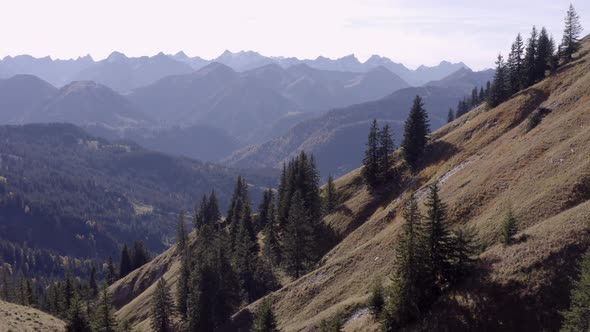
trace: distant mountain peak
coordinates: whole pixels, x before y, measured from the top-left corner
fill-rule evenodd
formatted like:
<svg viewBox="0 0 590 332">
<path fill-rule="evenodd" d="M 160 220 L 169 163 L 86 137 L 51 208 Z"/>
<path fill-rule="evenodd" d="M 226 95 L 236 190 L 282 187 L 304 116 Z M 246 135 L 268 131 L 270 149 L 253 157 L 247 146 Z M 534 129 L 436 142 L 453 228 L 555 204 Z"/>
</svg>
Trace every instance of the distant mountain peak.
<svg viewBox="0 0 590 332">
<path fill-rule="evenodd" d="M 184 51 L 180 50 L 182 51 L 180 51 L 173 55 L 174 58 L 181 59 L 187 59 L 189 58 Z"/>
<path fill-rule="evenodd" d="M 122 53 L 117 51 L 113 51 L 107 58 L 106 60 L 109 62 L 113 62 L 122 61 L 127 59 L 127 57 L 126 55 Z"/>
</svg>

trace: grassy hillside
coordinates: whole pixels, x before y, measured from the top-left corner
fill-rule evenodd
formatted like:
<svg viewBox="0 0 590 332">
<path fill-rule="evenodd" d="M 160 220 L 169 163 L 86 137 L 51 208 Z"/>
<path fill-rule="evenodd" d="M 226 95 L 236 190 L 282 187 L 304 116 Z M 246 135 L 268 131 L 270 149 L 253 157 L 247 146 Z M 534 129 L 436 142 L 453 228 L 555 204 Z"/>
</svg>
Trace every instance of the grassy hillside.
<svg viewBox="0 0 590 332">
<path fill-rule="evenodd" d="M 37 331 L 58 332 L 65 331 L 65 323 L 59 319 L 38 310 L 32 308 L 6 302 L 0 300 L 0 331 L 13 332 L 28 332 Z"/>
<path fill-rule="evenodd" d="M 420 202 L 424 199 L 424 187 L 438 178 L 441 188 L 441 196 L 448 205 L 453 226 L 467 225 L 475 229 L 484 246 L 477 272 L 457 287 L 441 297 L 423 319 L 407 329 L 431 331 L 444 326 L 448 331 L 487 330 L 558 330 L 561 319 L 558 312 L 567 306 L 569 281 L 575 260 L 590 243 L 590 126 L 590 40 L 586 38 L 583 49 L 575 61 L 561 68 L 549 78 L 517 94 L 492 110 L 482 106 L 433 133 L 424 167 L 413 177 L 395 152 L 396 166 L 400 172 L 400 180 L 378 194 L 371 194 L 363 183 L 358 169 L 334 181 L 343 201 L 338 210 L 324 219 L 341 237 L 342 241 L 323 257 L 317 269 L 267 296 L 272 302 L 283 331 L 310 331 L 322 321 L 340 314 L 344 318 L 346 331 L 376 330 L 378 325 L 365 306 L 373 279 L 388 283 L 394 259 L 394 248 L 401 223 L 401 202 L 415 189 Z M 119 315 L 145 328 L 149 299 L 157 276 L 163 275 L 174 285 L 178 262 L 171 250 L 113 286 L 114 294 L 121 294 Z M 510 206 L 518 220 L 517 243 L 508 247 L 499 244 L 503 216 Z M 234 316 L 234 324 L 244 327 L 260 300 L 245 308 Z M 543 108 L 546 115 L 536 127 L 530 129 L 530 118 Z M 124 290 L 133 290 L 136 296 Z"/>
</svg>

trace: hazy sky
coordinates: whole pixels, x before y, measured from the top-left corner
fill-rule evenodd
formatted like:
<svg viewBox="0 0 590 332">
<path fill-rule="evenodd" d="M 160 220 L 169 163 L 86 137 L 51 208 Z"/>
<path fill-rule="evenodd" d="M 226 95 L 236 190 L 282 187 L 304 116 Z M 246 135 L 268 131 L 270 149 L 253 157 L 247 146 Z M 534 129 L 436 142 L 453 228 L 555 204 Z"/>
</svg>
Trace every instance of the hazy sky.
<svg viewBox="0 0 590 332">
<path fill-rule="evenodd" d="M 0 57 L 25 53 L 37 56 L 49 55 L 55 58 L 69 58 L 90 53 L 95 59 L 102 59 L 115 49 L 130 56 L 151 55 L 161 52 L 174 53 L 183 49 L 189 56 L 198 55 L 207 59 L 214 58 L 226 49 L 233 51 L 254 50 L 266 55 L 314 58 L 320 55 L 335 58 L 353 53 L 363 61 L 372 54 L 381 54 L 412 68 L 421 64 L 434 65 L 442 60 L 461 61 L 476 69 L 492 67 L 494 59 L 499 51 L 505 52 L 518 31 L 527 36 L 533 24 L 545 26 L 559 41 L 563 27 L 563 19 L 570 1 L 552 0 L 471 0 L 467 1 L 451 0 L 398 1 L 372 0 L 363 1 L 335 0 L 206 0 L 102 0 L 98 1 L 80 0 L 0 0 Z M 587 34 L 590 30 L 590 0 L 574 0 L 574 4 Z"/>
</svg>

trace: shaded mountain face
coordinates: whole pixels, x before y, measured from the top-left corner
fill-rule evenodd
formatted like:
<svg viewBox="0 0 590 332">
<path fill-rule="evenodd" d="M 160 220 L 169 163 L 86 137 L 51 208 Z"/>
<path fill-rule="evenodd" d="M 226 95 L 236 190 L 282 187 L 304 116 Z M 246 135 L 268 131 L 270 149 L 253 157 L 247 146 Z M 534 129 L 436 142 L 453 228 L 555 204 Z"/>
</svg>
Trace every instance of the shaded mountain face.
<svg viewBox="0 0 590 332">
<path fill-rule="evenodd" d="M 2 168 L 0 187 L 0 238 L 18 246 L 25 242 L 30 247 L 49 250 L 58 254 L 73 257 L 96 257 L 104 260 L 109 254 L 116 258 L 121 245 L 139 239 L 143 240 L 151 250 L 158 252 L 165 248 L 173 237 L 176 214 L 182 209 L 191 212 L 194 205 L 203 195 L 215 190 L 223 212 L 227 208 L 238 171 L 220 166 L 148 151 L 131 142 L 112 142 L 91 136 L 76 126 L 67 124 L 34 124 L 21 126 L 0 126 L 0 157 Z M 251 185 L 252 199 L 258 200 L 264 187 L 274 184 L 275 178 L 241 171 Z"/>
<path fill-rule="evenodd" d="M 392 129 L 396 143 L 400 143 L 403 132 L 403 124 L 408 114 L 415 96 L 420 95 L 423 99 L 430 118 L 430 124 L 432 129 L 440 128 L 446 121 L 446 116 L 448 109 L 456 104 L 465 95 L 462 91 L 450 88 L 428 87 L 402 89 L 380 100 L 364 103 L 330 111 L 319 117 L 306 120 L 298 124 L 285 134 L 279 137 L 258 145 L 249 146 L 239 150 L 223 161 L 230 165 L 249 168 L 272 167 L 277 168 L 296 155 L 299 151 L 304 150 L 315 155 L 321 175 L 325 178 L 328 174 L 341 175 L 359 166 L 362 160 L 368 131 L 373 119 L 377 119 L 381 124 L 389 123 Z"/>
<path fill-rule="evenodd" d="M 251 142 L 265 136 L 284 117 L 296 112 L 319 111 L 380 98 L 392 92 L 408 86 L 402 79 L 382 67 L 363 73 L 328 71 L 315 69 L 303 64 L 285 69 L 276 64 L 269 64 L 240 74 L 222 63 L 213 63 L 191 74 L 167 77 L 149 86 L 135 90 L 127 97 L 157 121 L 174 125 L 203 124 L 220 127 L 243 142 Z"/>
<path fill-rule="evenodd" d="M 145 125 L 149 124 L 151 120 L 129 101 L 106 86 L 89 81 L 72 82 L 62 88 L 41 106 L 31 113 L 23 122 L 67 122 L 77 124 L 93 124 L 111 127 L 121 128 Z"/>
<path fill-rule="evenodd" d="M 469 95 L 474 87 L 485 87 L 486 83 L 492 81 L 494 76 L 495 71 L 491 69 L 475 72 L 467 68 L 462 68 L 442 79 L 426 83 L 427 86 L 448 87 L 458 89 Z"/>
<path fill-rule="evenodd" d="M 35 111 L 54 96 L 58 90 L 53 86 L 35 76 L 29 75 L 17 75 L 7 79 L 0 79 L 0 123 L 19 123 L 25 120 L 31 113 Z"/>
<path fill-rule="evenodd" d="M 108 86 L 113 89 L 120 92 L 126 92 L 136 88 L 150 84 L 166 76 L 189 73 L 194 70 L 187 64 L 173 59 L 161 53 L 152 57 L 145 56 L 136 58 L 128 58 L 124 54 L 117 52 L 113 52 L 106 60 L 99 61 L 75 75 L 73 80 L 90 80 Z"/>
<path fill-rule="evenodd" d="M 128 128 L 124 130 L 108 128 L 104 126 L 88 125 L 84 125 L 83 129 L 94 135 L 112 140 L 131 140 L 148 149 L 165 153 L 172 155 L 183 156 L 207 162 L 212 162 L 217 161 L 229 155 L 242 146 L 237 140 L 222 129 L 204 125 L 198 125 L 186 127 L 167 127 L 163 128 L 153 127 L 142 127 Z"/>
</svg>

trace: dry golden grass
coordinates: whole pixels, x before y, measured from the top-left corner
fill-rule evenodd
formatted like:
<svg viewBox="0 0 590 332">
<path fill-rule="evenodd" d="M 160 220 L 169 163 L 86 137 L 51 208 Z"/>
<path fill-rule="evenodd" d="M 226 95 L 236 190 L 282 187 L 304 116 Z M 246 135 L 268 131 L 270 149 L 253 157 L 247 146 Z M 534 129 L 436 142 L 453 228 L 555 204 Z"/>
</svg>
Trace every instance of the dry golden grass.
<svg viewBox="0 0 590 332">
<path fill-rule="evenodd" d="M 28 307 L 2 301 L 0 301 L 0 332 L 26 332 L 37 331 L 58 332 L 65 331 L 65 323 L 59 319 L 50 315 L 35 309 Z"/>
<path fill-rule="evenodd" d="M 317 269 L 270 294 L 282 331 L 312 331 L 321 321 L 341 314 L 346 319 L 345 331 L 370 331 L 378 328 L 375 320 L 363 311 L 373 280 L 387 282 L 394 259 L 393 250 L 402 220 L 399 213 L 403 199 L 413 190 L 418 189 L 418 198 L 422 197 L 420 189 L 438 178 L 441 182 L 441 196 L 449 206 L 449 213 L 455 226 L 469 225 L 474 227 L 486 248 L 481 256 L 482 266 L 477 275 L 453 292 L 445 295 L 433 306 L 431 314 L 412 328 L 430 330 L 446 326 L 448 330 L 467 330 L 478 327 L 484 330 L 517 329 L 521 324 L 554 330 L 559 321 L 557 310 L 563 307 L 567 295 L 564 291 L 574 258 L 589 245 L 590 222 L 590 75 L 590 42 L 586 40 L 580 58 L 561 69 L 549 78 L 518 94 L 495 109 L 488 110 L 483 106 L 433 133 L 433 150 L 426 166 L 413 180 L 407 172 L 402 173 L 398 183 L 391 183 L 391 194 L 372 195 L 362 183 L 358 169 L 336 180 L 335 184 L 343 200 L 342 205 L 324 220 L 344 239 L 323 257 Z M 120 305 L 119 316 L 139 324 L 140 331 L 147 327 L 146 320 L 153 284 L 161 274 L 174 284 L 178 265 L 171 249 L 146 266 L 112 286 Z M 519 221 L 519 242 L 506 248 L 498 243 L 503 214 L 511 206 Z M 542 106 L 552 110 L 535 129 L 526 131 L 529 114 Z M 260 301 L 244 309 L 253 312 Z"/>
</svg>

